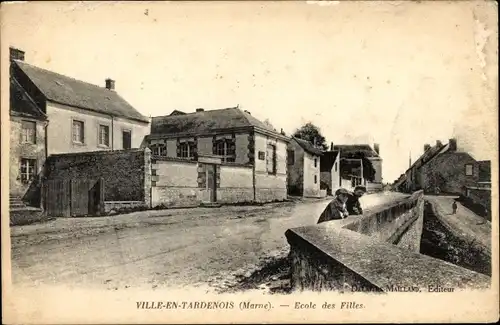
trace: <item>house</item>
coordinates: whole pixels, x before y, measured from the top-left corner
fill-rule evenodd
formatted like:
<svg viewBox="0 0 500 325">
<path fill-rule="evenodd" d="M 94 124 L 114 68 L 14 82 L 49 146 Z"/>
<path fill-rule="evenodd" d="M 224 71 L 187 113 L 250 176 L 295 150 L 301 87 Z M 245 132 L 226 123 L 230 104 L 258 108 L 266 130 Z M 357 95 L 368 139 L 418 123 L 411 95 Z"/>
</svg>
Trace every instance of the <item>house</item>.
<svg viewBox="0 0 500 325">
<path fill-rule="evenodd" d="M 438 140 L 434 146 L 428 144 L 424 144 L 423 153 L 408 169 L 395 185 L 399 191 L 411 192 L 422 189 L 427 193 L 434 193 L 464 194 L 467 187 L 474 187 L 481 181 L 480 173 L 487 178 L 487 169 L 488 163 L 476 161 L 469 153 L 457 150 L 457 143 L 456 139 L 452 138 L 445 144 Z"/>
<path fill-rule="evenodd" d="M 321 164 L 320 160 L 323 155 L 322 151 L 316 148 L 308 141 L 294 137 L 292 137 L 287 148 L 287 159 L 288 171 L 287 175 L 288 181 L 288 194 L 300 195 L 306 197 L 320 197 L 320 168 Z"/>
<path fill-rule="evenodd" d="M 248 111 L 243 111 L 237 107 L 223 109 L 207 110 L 200 108 L 191 113 L 175 111 L 171 115 L 152 117 L 151 132 L 147 137 L 145 145 L 151 148 L 154 173 L 152 183 L 153 188 L 152 199 L 152 206 L 161 204 L 176 205 L 183 201 L 187 204 L 225 202 L 265 202 L 287 199 L 287 176 L 286 153 L 288 138 L 254 117 Z"/>
<path fill-rule="evenodd" d="M 24 198 L 33 179 L 41 172 L 46 158 L 52 154 L 139 148 L 149 131 L 149 121 L 119 95 L 115 90 L 115 80 L 107 79 L 104 87 L 91 84 L 28 64 L 24 61 L 25 52 L 10 47 L 10 79 L 11 97 L 10 118 L 12 125 L 10 147 L 11 156 L 10 173 L 10 182 L 11 194 Z"/>
<path fill-rule="evenodd" d="M 363 185 L 367 187 L 368 191 L 377 191 L 382 189 L 382 159 L 380 155 L 380 149 L 379 144 L 374 144 L 373 148 L 367 144 L 339 145 L 333 145 L 333 142 L 331 145 L 331 150 L 335 150 L 340 152 L 341 187 L 351 189 L 358 185 Z M 373 180 L 367 180 L 362 169 L 366 168 L 362 161 L 363 158 L 367 159 L 371 164 L 375 173 Z"/>
<path fill-rule="evenodd" d="M 324 185 L 327 190 L 327 195 L 333 195 L 336 189 L 340 188 L 341 179 L 340 176 L 340 158 L 339 151 L 325 151 L 321 157 L 320 162 L 320 178 L 321 184 L 326 184 Z"/>
</svg>

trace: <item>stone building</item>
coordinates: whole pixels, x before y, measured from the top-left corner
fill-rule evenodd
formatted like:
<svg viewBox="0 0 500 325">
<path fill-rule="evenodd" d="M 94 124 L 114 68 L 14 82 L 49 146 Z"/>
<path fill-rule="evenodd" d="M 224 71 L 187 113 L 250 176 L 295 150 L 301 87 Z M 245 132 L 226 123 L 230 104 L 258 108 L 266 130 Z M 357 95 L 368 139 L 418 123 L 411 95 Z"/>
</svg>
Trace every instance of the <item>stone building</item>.
<svg viewBox="0 0 500 325">
<path fill-rule="evenodd" d="M 37 184 L 33 183 L 42 170 L 46 158 L 54 154 L 108 150 L 139 148 L 149 131 L 149 121 L 119 95 L 115 90 L 115 81 L 106 79 L 106 86 L 102 87 L 81 81 L 25 63 L 25 52 L 10 47 L 10 116 L 11 128 L 10 151 L 10 187 L 11 195 L 31 202 L 32 193 L 35 197 Z"/>
<path fill-rule="evenodd" d="M 234 107 L 224 109 L 210 110 L 198 109 L 192 113 L 185 113 L 177 110 L 166 116 L 152 117 L 151 132 L 145 143 L 152 151 L 153 169 L 152 184 L 153 190 L 152 197 L 153 205 L 161 204 L 176 205 L 181 201 L 198 202 L 265 202 L 287 199 L 287 177 L 286 150 L 289 139 L 252 116 L 249 112 Z"/>
<path fill-rule="evenodd" d="M 287 147 L 288 183 L 288 194 L 299 195 L 306 197 L 320 197 L 320 161 L 323 155 L 322 151 L 316 148 L 308 141 L 294 137 L 293 136 Z"/>
</svg>

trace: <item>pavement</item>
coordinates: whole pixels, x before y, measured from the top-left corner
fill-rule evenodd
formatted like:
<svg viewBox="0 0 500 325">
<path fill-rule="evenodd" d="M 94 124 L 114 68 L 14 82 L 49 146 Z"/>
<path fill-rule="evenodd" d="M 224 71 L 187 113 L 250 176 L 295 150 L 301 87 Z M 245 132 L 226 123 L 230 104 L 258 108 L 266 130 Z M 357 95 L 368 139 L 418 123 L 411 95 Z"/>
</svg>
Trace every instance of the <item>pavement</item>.
<svg viewBox="0 0 500 325">
<path fill-rule="evenodd" d="M 487 220 L 468 209 L 458 202 L 457 203 L 458 208 L 456 214 L 452 214 L 452 206 L 453 200 L 459 197 L 447 196 L 425 196 L 425 199 L 433 205 L 435 212 L 437 212 L 437 217 L 455 234 L 470 241 L 474 241 L 483 247 L 491 256 L 491 223 Z"/>
<path fill-rule="evenodd" d="M 30 286 L 63 284 L 67 287 L 100 288 L 115 290 L 130 288 L 156 288 L 160 287 L 177 288 L 193 287 L 209 285 L 213 287 L 234 279 L 237 274 L 250 274 L 263 260 L 288 253 L 288 245 L 284 234 L 287 229 L 314 224 L 330 199 L 311 199 L 294 202 L 273 203 L 260 206 L 225 206 L 217 208 L 201 208 L 146 211 L 114 216 L 90 218 L 61 218 L 44 223 L 11 227 L 12 280 L 15 285 Z M 365 209 L 399 200 L 406 195 L 390 192 L 367 195 L 360 200 Z"/>
</svg>

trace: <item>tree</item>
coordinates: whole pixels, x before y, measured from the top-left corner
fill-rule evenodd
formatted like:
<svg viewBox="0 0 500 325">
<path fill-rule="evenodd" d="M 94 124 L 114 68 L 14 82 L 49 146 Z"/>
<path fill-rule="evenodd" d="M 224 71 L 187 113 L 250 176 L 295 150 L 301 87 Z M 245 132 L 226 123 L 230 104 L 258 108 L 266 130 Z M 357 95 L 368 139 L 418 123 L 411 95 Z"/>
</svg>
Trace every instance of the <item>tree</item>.
<svg viewBox="0 0 500 325">
<path fill-rule="evenodd" d="M 320 128 L 309 122 L 304 125 L 298 129 L 294 132 L 293 136 L 309 142 L 313 145 L 315 143 L 317 147 L 323 150 L 328 150 L 328 146 L 327 146 L 325 137 L 321 133 Z"/>
</svg>

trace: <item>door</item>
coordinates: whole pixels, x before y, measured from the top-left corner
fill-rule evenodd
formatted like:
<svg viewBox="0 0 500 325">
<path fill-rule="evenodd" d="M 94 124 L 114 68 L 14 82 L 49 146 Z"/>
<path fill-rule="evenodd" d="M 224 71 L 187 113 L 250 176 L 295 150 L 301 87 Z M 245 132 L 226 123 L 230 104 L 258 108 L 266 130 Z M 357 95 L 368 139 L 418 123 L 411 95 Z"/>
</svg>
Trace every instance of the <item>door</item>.
<svg viewBox="0 0 500 325">
<path fill-rule="evenodd" d="M 207 178 L 207 189 L 209 193 L 210 202 L 215 202 L 217 201 L 217 197 L 216 195 L 217 191 L 216 180 L 216 165 L 211 164 L 207 164 L 206 166 Z"/>
<path fill-rule="evenodd" d="M 124 130 L 122 133 L 123 145 L 123 149 L 131 149 L 131 131 L 127 130 Z"/>
</svg>

